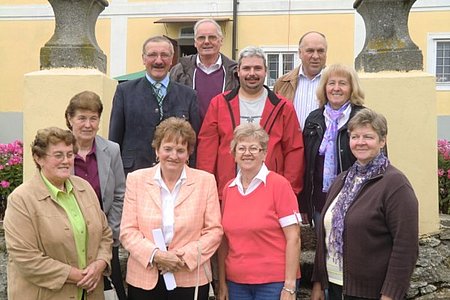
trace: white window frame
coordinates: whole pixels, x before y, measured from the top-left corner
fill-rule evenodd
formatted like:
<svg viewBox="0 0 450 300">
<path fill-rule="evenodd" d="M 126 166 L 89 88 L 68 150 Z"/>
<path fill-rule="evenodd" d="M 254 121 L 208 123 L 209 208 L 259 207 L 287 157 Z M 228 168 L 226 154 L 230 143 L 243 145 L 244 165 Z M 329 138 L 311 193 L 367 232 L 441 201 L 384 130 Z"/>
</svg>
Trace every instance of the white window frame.
<svg viewBox="0 0 450 300">
<path fill-rule="evenodd" d="M 450 32 L 444 32 L 440 33 L 429 33 L 427 40 L 427 72 L 436 75 L 436 48 L 437 42 L 442 41 L 450 41 Z M 445 91 L 450 91 L 450 82 L 436 82 L 436 90 Z"/>
<path fill-rule="evenodd" d="M 277 55 L 284 54 L 294 54 L 294 68 L 300 64 L 300 59 L 298 53 L 298 45 L 292 45 L 290 46 L 279 46 L 275 47 L 267 46 L 263 46 L 261 47 L 264 51 L 267 63 L 268 63 L 268 59 L 267 55 L 270 54 L 279 54 Z M 271 88 L 273 88 L 273 86 L 269 86 L 268 83 L 268 72 L 267 70 L 267 75 L 265 80 L 265 84 Z M 279 78 L 280 77 L 285 74 L 279 74 Z"/>
</svg>

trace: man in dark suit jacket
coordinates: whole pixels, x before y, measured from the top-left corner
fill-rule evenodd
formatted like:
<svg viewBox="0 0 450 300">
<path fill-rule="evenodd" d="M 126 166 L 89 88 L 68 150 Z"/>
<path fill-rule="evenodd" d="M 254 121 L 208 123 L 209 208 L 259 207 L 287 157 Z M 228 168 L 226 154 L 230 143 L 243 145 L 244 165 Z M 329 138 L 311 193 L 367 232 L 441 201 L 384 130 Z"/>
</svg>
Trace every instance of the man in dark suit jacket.
<svg viewBox="0 0 450 300">
<path fill-rule="evenodd" d="M 134 170 L 152 166 L 157 162 L 155 152 L 151 145 L 156 127 L 162 120 L 173 116 L 183 118 L 189 121 L 194 130 L 198 133 L 200 125 L 197 97 L 193 89 L 170 80 L 168 72 L 171 66 L 174 51 L 173 46 L 169 40 L 162 36 L 156 36 L 148 39 L 144 42 L 142 57 L 146 70 L 146 76 L 138 79 L 129 81 L 118 85 L 114 96 L 109 129 L 109 139 L 120 144 L 125 174 Z M 195 154 L 190 159 L 190 165 L 195 167 Z"/>
</svg>

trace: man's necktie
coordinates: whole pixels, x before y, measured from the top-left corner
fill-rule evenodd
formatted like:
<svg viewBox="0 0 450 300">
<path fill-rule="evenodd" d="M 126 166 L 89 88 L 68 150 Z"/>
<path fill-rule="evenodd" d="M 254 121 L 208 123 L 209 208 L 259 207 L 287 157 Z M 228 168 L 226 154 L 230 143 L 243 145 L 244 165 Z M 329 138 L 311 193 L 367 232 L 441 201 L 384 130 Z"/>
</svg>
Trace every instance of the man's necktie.
<svg viewBox="0 0 450 300">
<path fill-rule="evenodd" d="M 162 120 L 163 116 L 163 101 L 164 97 L 162 89 L 162 84 L 159 82 L 155 82 L 157 83 L 153 84 L 153 89 L 158 103 L 160 116 L 160 120 Z"/>
</svg>

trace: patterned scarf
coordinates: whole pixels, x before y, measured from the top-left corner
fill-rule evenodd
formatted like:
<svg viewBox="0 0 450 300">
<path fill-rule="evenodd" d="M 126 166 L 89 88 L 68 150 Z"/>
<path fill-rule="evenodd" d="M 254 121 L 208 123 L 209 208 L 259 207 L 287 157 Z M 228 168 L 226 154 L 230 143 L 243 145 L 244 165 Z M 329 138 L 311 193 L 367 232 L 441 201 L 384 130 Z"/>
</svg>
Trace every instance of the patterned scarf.
<svg viewBox="0 0 450 300">
<path fill-rule="evenodd" d="M 366 182 L 372 178 L 380 174 L 383 174 L 390 163 L 386 156 L 382 152 L 364 167 L 357 162 L 355 162 L 353 166 L 349 168 L 344 184 L 336 203 L 332 211 L 332 226 L 329 238 L 329 244 L 333 254 L 333 261 L 339 264 L 340 269 L 342 269 L 343 247 L 343 237 L 345 215 L 359 191 Z M 355 180 L 357 176 L 359 180 Z"/>
<path fill-rule="evenodd" d="M 335 147 L 337 137 L 339 120 L 343 115 L 343 113 L 350 104 L 348 100 L 342 107 L 335 111 L 328 103 L 325 105 L 324 116 L 330 121 L 330 125 L 327 127 L 319 149 L 319 155 L 325 155 L 324 159 L 323 182 L 323 192 L 328 192 L 330 187 L 337 175 L 337 160 L 335 156 L 336 152 Z"/>
</svg>

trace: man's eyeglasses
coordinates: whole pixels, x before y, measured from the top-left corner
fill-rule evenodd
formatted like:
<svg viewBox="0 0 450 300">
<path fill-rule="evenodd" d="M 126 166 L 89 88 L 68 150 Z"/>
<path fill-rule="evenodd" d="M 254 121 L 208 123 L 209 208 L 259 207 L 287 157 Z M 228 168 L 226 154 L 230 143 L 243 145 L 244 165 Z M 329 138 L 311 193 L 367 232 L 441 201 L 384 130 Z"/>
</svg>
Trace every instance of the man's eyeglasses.
<svg viewBox="0 0 450 300">
<path fill-rule="evenodd" d="M 205 36 L 202 35 L 200 36 L 195 37 L 195 40 L 198 42 L 202 43 L 206 41 L 207 38 L 209 42 L 216 42 L 219 38 L 219 37 L 215 35 L 211 35 Z"/>
<path fill-rule="evenodd" d="M 50 154 L 46 154 L 46 156 L 49 156 L 54 158 L 59 161 L 63 161 L 66 156 L 69 160 L 75 157 L 73 156 L 76 155 L 72 152 L 62 153 L 64 152 L 55 152 L 57 153 Z"/>
<path fill-rule="evenodd" d="M 154 60 L 158 58 L 159 57 L 164 60 L 170 59 L 173 56 L 169 53 L 165 53 L 167 52 L 160 53 L 153 52 L 149 53 L 143 54 L 150 59 Z"/>
<path fill-rule="evenodd" d="M 256 146 L 251 146 L 248 148 L 244 146 L 238 146 L 235 151 L 239 154 L 243 154 L 247 152 L 248 151 L 252 154 L 256 154 L 262 151 L 263 149 Z"/>
</svg>

